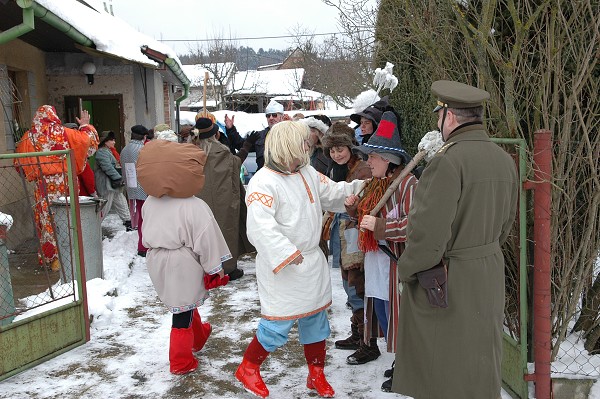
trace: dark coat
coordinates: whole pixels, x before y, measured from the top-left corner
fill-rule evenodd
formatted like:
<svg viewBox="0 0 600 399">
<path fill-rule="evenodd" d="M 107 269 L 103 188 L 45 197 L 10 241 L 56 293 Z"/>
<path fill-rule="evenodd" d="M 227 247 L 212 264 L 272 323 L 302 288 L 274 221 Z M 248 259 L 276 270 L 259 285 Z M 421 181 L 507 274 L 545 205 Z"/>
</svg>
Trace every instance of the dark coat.
<svg viewBox="0 0 600 399">
<path fill-rule="evenodd" d="M 426 167 L 417 186 L 413 206 L 409 214 L 407 245 L 398 263 L 399 279 L 404 282 L 400 310 L 395 372 L 393 378 L 393 391 L 421 399 L 495 399 L 500 396 L 504 291 L 504 259 L 500 248 L 506 239 L 515 219 L 518 194 L 518 178 L 514 161 L 503 149 L 491 142 L 482 125 L 477 124 L 459 128 Z M 448 261 L 448 295 L 449 307 L 445 309 L 430 307 L 425 291 L 418 283 L 415 273 L 431 268 L 439 262 L 443 255 Z"/>
<path fill-rule="evenodd" d="M 224 262 L 223 266 L 225 273 L 229 273 L 237 268 L 237 259 L 239 255 L 255 250 L 245 246 L 248 242 L 246 235 L 245 222 L 246 212 L 242 194 L 244 194 L 240 174 L 241 162 L 240 158 L 232 154 L 229 148 L 215 140 L 210 140 L 210 147 L 207 151 L 207 160 L 204 166 L 205 182 L 204 188 L 196 196 L 204 200 L 210 207 L 225 239 L 233 258 Z"/>
<path fill-rule="evenodd" d="M 264 155 L 265 143 L 266 137 L 270 129 L 269 127 L 259 131 L 259 137 L 255 144 L 252 147 L 249 152 L 255 152 L 256 156 L 257 170 L 258 170 L 264 166 Z M 243 147 L 244 140 L 239 134 L 234 125 L 231 129 L 226 129 L 227 136 L 229 149 L 233 153 Z M 249 132 L 248 135 L 252 133 L 253 132 Z"/>
</svg>

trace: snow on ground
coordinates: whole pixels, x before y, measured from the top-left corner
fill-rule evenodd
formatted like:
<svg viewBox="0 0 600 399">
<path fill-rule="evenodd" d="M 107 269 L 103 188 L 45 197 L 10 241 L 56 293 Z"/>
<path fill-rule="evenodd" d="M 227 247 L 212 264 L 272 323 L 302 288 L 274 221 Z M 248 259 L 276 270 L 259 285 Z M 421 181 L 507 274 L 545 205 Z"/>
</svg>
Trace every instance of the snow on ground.
<svg viewBox="0 0 600 399">
<path fill-rule="evenodd" d="M 171 375 L 168 370 L 168 347 L 171 317 L 156 295 L 148 275 L 144 258 L 136 256 L 137 232 L 125 232 L 117 216 L 110 213 L 102 226 L 115 232 L 114 237 L 103 241 L 104 278 L 88 281 L 89 314 L 93 317 L 90 342 L 28 370 L 0 383 L 0 399 L 51 398 L 206 398 L 253 398 L 233 376 L 245 350 L 253 335 L 259 319 L 259 311 L 253 257 L 245 256 L 239 265 L 245 272 L 245 277 L 210 292 L 212 297 L 200 308 L 201 317 L 213 324 L 213 332 L 205 348 L 198 354 L 200 362 L 198 370 L 188 375 L 178 376 Z M 332 269 L 333 303 L 330 312 L 332 335 L 327 341 L 328 351 L 326 374 L 336 393 L 336 398 L 370 399 L 407 398 L 401 395 L 384 393 L 379 388 L 384 379 L 382 372 L 392 364 L 393 354 L 383 353 L 378 360 L 362 366 L 347 366 L 345 359 L 349 352 L 333 349 L 333 341 L 348 336 L 350 312 L 345 305 L 346 300 L 338 269 Z M 262 374 L 271 392 L 270 398 L 317 398 L 316 394 L 305 387 L 307 371 L 301 346 L 297 340 L 297 331 L 294 327 L 287 345 L 270 355 L 263 365 Z M 590 398 L 600 399 L 600 383 L 595 383 Z M 509 395 L 502 391 L 502 399 L 510 399 Z M 380 349 L 385 349 L 384 341 L 379 341 Z"/>
</svg>

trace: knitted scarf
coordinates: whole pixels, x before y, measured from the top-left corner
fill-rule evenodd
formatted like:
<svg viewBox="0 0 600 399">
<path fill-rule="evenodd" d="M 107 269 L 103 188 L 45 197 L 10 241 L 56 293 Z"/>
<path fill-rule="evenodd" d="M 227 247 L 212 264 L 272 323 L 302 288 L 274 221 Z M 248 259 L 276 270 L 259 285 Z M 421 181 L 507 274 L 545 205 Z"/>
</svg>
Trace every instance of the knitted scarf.
<svg viewBox="0 0 600 399">
<path fill-rule="evenodd" d="M 359 225 L 365 215 L 369 215 L 370 212 L 376 205 L 383 196 L 393 179 L 387 178 L 375 178 L 374 176 L 365 189 L 365 193 L 358 205 L 358 217 Z M 364 229 L 359 230 L 358 245 L 359 249 L 364 252 L 375 251 L 379 249 L 377 241 L 375 240 L 373 231 Z"/>
</svg>

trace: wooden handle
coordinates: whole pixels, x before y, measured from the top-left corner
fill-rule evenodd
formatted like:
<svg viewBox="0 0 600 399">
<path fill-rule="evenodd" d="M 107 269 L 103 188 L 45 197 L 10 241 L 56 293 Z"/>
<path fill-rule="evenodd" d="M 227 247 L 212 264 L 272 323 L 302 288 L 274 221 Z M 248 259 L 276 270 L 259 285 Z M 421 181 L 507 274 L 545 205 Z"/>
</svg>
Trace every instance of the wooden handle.
<svg viewBox="0 0 600 399">
<path fill-rule="evenodd" d="M 409 163 L 405 166 L 401 172 L 396 178 L 389 186 L 385 193 L 376 205 L 370 212 L 368 215 L 375 216 L 391 196 L 400 184 L 405 177 L 409 174 L 426 155 L 426 151 L 422 150 L 417 153 Z"/>
<path fill-rule="evenodd" d="M 209 78 L 209 74 L 208 71 L 205 71 L 205 74 L 203 88 L 203 114 L 204 116 L 208 116 L 208 112 L 206 106 L 206 94 L 207 86 Z"/>
</svg>

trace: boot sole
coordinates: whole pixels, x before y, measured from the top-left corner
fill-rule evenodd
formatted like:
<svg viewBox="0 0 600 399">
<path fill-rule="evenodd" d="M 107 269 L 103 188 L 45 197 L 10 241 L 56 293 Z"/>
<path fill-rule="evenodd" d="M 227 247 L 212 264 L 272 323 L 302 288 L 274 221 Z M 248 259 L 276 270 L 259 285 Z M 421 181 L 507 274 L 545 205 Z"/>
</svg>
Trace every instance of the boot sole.
<svg viewBox="0 0 600 399">
<path fill-rule="evenodd" d="M 377 359 L 379 356 L 376 357 L 371 359 L 365 360 L 358 360 L 352 359 L 354 360 L 347 359 L 346 362 L 347 364 L 352 365 L 360 365 L 365 364 L 372 361 L 377 360 Z"/>
</svg>

